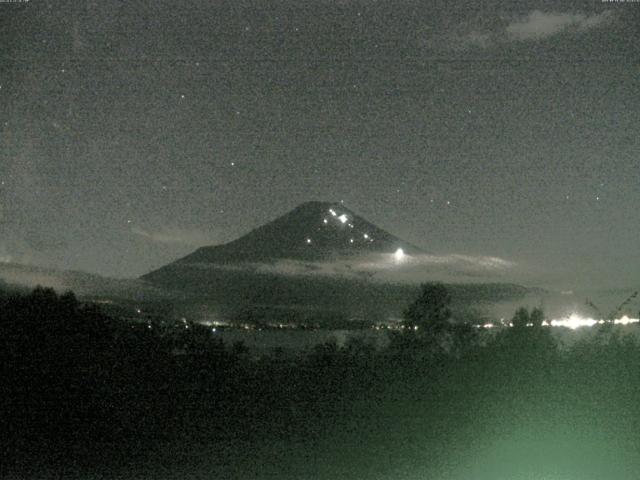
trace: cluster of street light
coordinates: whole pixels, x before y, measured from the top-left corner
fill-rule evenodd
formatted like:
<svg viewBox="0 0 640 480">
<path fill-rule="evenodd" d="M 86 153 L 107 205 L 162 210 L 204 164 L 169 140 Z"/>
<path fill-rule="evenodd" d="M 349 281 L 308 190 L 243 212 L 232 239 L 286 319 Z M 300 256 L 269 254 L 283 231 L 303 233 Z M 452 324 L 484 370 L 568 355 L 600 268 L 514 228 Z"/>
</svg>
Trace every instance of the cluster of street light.
<svg viewBox="0 0 640 480">
<path fill-rule="evenodd" d="M 562 327 L 574 330 L 584 327 L 592 327 L 596 325 L 603 325 L 607 324 L 620 325 L 627 325 L 640 323 L 640 319 L 636 318 L 631 318 L 626 315 L 616 319 L 604 320 L 606 319 L 596 319 L 588 317 L 583 317 L 576 313 L 573 313 L 565 318 L 546 320 L 542 322 L 542 326 L 549 327 Z M 500 323 L 486 323 L 478 327 L 488 329 L 499 327 L 512 327 L 512 323 L 506 323 L 503 321 Z M 526 326 L 533 326 L 531 323 Z"/>
</svg>

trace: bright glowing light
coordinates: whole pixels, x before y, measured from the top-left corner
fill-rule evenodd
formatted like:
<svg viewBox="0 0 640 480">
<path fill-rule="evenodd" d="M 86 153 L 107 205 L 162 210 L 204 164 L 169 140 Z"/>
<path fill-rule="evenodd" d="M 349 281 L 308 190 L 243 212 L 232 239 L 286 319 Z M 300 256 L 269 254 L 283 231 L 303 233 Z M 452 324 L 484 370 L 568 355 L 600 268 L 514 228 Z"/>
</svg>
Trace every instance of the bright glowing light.
<svg viewBox="0 0 640 480">
<path fill-rule="evenodd" d="M 362 236 L 366 239 L 370 238 L 369 237 L 367 233 L 366 233 Z"/>
<path fill-rule="evenodd" d="M 329 213 L 333 216 L 335 216 L 333 217 L 337 216 L 337 212 L 336 214 L 335 210 L 331 209 L 329 209 Z"/>
<path fill-rule="evenodd" d="M 396 261 L 399 261 L 403 259 L 405 255 L 403 250 L 402 248 L 398 248 L 394 254 L 394 257 Z"/>
<path fill-rule="evenodd" d="M 350 243 L 354 243 L 354 239 L 352 237 L 350 240 Z"/>
<path fill-rule="evenodd" d="M 640 319 L 634 319 L 627 317 L 629 316 L 624 315 L 622 318 L 614 320 L 614 324 L 621 325 L 626 325 L 634 323 L 639 323 Z"/>
<path fill-rule="evenodd" d="M 312 242 L 311 238 L 307 238 L 306 241 L 307 244 L 311 244 Z"/>
<path fill-rule="evenodd" d="M 327 224 L 328 222 L 329 221 L 325 218 L 323 221 L 324 224 Z"/>
<path fill-rule="evenodd" d="M 343 214 L 338 217 L 338 218 L 342 224 L 346 223 L 348 220 L 348 218 L 346 214 Z"/>
<path fill-rule="evenodd" d="M 627 315 L 617 319 L 608 320 L 583 317 L 573 312 L 570 316 L 562 319 L 554 319 L 547 322 L 543 322 L 543 325 L 549 325 L 555 327 L 566 327 L 574 330 L 581 327 L 592 327 L 596 325 L 601 325 L 607 323 L 612 323 L 615 325 L 626 325 L 639 323 L 640 319 L 629 318 Z"/>
<path fill-rule="evenodd" d="M 562 319 L 555 319 L 550 322 L 551 326 L 559 326 L 569 328 L 574 330 L 581 327 L 591 327 L 597 324 L 599 321 L 592 318 L 588 318 L 582 317 L 576 313 L 572 313 L 568 318 Z"/>
</svg>

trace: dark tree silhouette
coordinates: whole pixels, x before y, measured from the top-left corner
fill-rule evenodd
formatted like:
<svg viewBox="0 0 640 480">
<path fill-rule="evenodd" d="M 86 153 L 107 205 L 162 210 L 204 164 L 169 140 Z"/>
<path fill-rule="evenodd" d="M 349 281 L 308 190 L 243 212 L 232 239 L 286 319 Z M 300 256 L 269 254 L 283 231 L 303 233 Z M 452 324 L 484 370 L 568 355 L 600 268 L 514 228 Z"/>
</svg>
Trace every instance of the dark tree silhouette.
<svg viewBox="0 0 640 480">
<path fill-rule="evenodd" d="M 451 337 L 451 351 L 455 356 L 460 357 L 466 354 L 478 345 L 479 336 L 476 328 L 471 323 L 460 323 L 456 324 L 453 324 L 450 329 Z"/>
<path fill-rule="evenodd" d="M 558 346 L 551 333 L 551 329 L 542 327 L 544 316 L 543 310 L 535 307 L 531 312 L 525 307 L 520 307 L 516 311 L 512 320 L 513 328 L 508 329 L 498 336 L 496 340 L 500 347 L 504 362 L 513 366 L 525 375 L 530 378 L 548 374 L 557 362 L 558 352 Z"/>
<path fill-rule="evenodd" d="M 420 292 L 418 296 L 403 313 L 404 320 L 410 326 L 417 326 L 420 331 L 425 335 L 438 335 L 447 331 L 450 325 L 451 313 L 450 307 L 451 301 L 450 293 L 444 285 L 440 283 L 425 283 L 420 286 Z"/>
<path fill-rule="evenodd" d="M 530 315 L 528 309 L 525 307 L 519 307 L 516 311 L 512 319 L 512 324 L 514 328 L 518 329 L 525 328 L 530 321 Z"/>
<path fill-rule="evenodd" d="M 536 327 L 541 327 L 544 320 L 544 313 L 542 309 L 537 307 L 532 309 L 530 312 L 526 307 L 519 307 L 516 311 L 512 320 L 512 324 L 514 328 L 524 328 L 528 326 Z"/>
<path fill-rule="evenodd" d="M 536 327 L 541 327 L 544 320 L 544 313 L 542 309 L 537 307 L 533 308 L 530 314 L 529 321 L 532 325 L 533 327 L 538 328 Z"/>
</svg>

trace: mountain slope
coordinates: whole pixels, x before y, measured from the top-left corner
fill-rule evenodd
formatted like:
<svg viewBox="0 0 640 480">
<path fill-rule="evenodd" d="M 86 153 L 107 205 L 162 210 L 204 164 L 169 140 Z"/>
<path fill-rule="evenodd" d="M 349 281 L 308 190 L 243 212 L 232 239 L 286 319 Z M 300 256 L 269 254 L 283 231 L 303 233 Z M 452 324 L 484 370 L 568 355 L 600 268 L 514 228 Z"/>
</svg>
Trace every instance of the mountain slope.
<svg viewBox="0 0 640 480">
<path fill-rule="evenodd" d="M 233 241 L 223 245 L 204 247 L 177 261 L 177 263 L 212 263 L 261 262 L 279 259 L 289 259 L 309 261 L 328 260 L 373 252 L 392 253 L 401 247 L 405 253 L 424 253 L 420 249 L 374 225 L 338 203 L 324 202 L 307 202 L 289 212 Z"/>
<path fill-rule="evenodd" d="M 143 281 L 175 291 L 189 292 L 190 298 L 198 298 L 203 311 L 211 312 L 222 306 L 226 312 L 251 311 L 256 310 L 295 316 L 302 312 L 330 312 L 355 318 L 369 318 L 397 316 L 416 294 L 417 285 L 420 281 L 456 278 L 458 285 L 453 287 L 454 303 L 462 308 L 469 304 L 484 305 L 524 297 L 529 289 L 500 280 L 482 284 L 477 278 L 478 272 L 493 268 L 466 258 L 434 256 L 374 225 L 339 203 L 323 202 L 307 202 L 270 222 L 227 244 L 201 248 L 189 255 L 143 276 Z M 463 276 L 454 272 L 462 267 Z M 412 281 L 398 280 L 409 277 Z M 468 284 L 470 278 L 476 284 Z"/>
<path fill-rule="evenodd" d="M 88 299 L 101 297 L 143 300 L 154 300 L 166 298 L 171 294 L 162 289 L 151 285 L 138 279 L 115 279 L 78 271 L 62 270 L 15 263 L 0 263 L 0 289 L 3 283 L 12 287 L 32 288 L 36 286 L 40 286 L 53 288 L 59 292 L 70 290 L 83 299 Z"/>
</svg>

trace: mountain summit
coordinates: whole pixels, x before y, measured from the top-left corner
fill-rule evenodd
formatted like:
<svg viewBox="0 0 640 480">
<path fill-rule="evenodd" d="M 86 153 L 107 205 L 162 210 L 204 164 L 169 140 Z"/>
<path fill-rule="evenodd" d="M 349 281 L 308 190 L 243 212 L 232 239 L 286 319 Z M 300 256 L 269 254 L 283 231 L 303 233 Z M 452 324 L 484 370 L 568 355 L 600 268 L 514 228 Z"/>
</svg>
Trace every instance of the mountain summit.
<svg viewBox="0 0 640 480">
<path fill-rule="evenodd" d="M 403 254 L 416 255 L 423 253 L 420 249 L 365 220 L 339 202 L 325 202 L 313 201 L 304 203 L 283 215 L 226 244 L 203 247 L 188 255 L 143 276 L 143 280 L 153 285 L 188 293 L 202 302 L 204 312 L 216 310 L 231 318 L 247 310 L 268 309 L 268 319 L 328 312 L 339 316 L 369 310 L 368 318 L 378 315 L 386 308 L 397 312 L 405 305 L 413 291 L 398 287 L 385 288 L 368 281 L 370 277 L 352 267 L 356 263 L 381 257 L 402 258 Z"/>
<path fill-rule="evenodd" d="M 304 203 L 289 212 L 233 241 L 223 245 L 203 247 L 181 259 L 176 263 L 215 263 L 222 264 L 242 262 L 266 262 L 281 259 L 308 261 L 332 260 L 343 257 L 350 257 L 368 253 L 393 253 L 400 249 L 406 253 L 424 253 L 420 249 L 374 225 L 345 207 L 341 203 L 312 201 Z"/>
<path fill-rule="evenodd" d="M 154 286 L 188 294 L 192 314 L 202 316 L 217 314 L 234 319 L 247 313 L 272 321 L 277 318 L 283 322 L 325 314 L 373 319 L 399 315 L 416 295 L 416 282 L 444 275 L 457 279 L 462 278 L 456 270 L 460 265 L 460 259 L 427 255 L 419 248 L 374 225 L 338 202 L 305 202 L 283 215 L 226 244 L 203 247 L 184 257 L 147 274 L 141 278 Z M 522 295 L 522 287 L 504 286 L 456 286 L 456 297 L 469 303 L 468 299 L 497 301 L 507 297 Z M 471 276 L 477 281 L 478 267 L 474 264 L 461 266 Z"/>
</svg>

